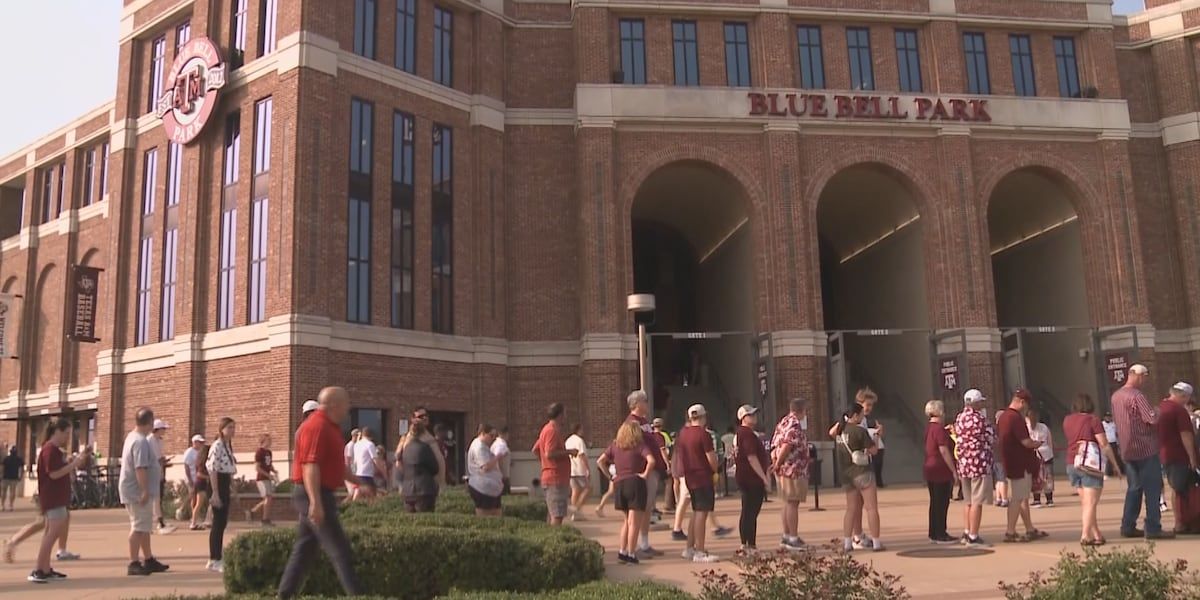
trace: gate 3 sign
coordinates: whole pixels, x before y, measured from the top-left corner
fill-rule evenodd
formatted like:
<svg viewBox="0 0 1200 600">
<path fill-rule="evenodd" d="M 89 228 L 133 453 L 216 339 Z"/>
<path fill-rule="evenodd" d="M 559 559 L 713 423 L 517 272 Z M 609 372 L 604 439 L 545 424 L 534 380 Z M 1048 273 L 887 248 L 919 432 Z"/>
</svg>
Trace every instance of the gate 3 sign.
<svg viewBox="0 0 1200 600">
<path fill-rule="evenodd" d="M 218 100 L 218 90 L 226 84 L 226 66 L 221 63 L 219 52 L 211 40 L 200 36 L 189 41 L 180 48 L 165 82 L 171 87 L 164 90 L 159 98 L 156 113 L 162 118 L 165 130 L 170 140 L 180 144 L 188 144 L 199 135 L 214 110 Z"/>
<path fill-rule="evenodd" d="M 916 97 L 911 99 L 911 105 L 899 96 L 835 95 L 818 94 L 774 93 L 749 92 L 749 116 L 781 116 L 850 119 L 908 120 L 979 122 L 991 122 L 991 117 L 987 110 L 987 100 L 951 98 L 945 100 L 938 98 Z"/>
</svg>

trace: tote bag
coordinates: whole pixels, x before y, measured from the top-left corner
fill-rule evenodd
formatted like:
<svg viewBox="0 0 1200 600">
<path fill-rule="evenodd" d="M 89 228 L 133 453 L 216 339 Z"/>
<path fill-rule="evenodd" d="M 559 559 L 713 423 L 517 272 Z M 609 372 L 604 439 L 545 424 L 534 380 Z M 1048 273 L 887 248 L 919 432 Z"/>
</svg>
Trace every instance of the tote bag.
<svg viewBox="0 0 1200 600">
<path fill-rule="evenodd" d="M 1077 452 L 1073 458 L 1073 465 L 1075 469 L 1086 475 L 1094 477 L 1104 477 L 1105 460 L 1097 442 L 1093 440 L 1080 440 Z"/>
</svg>

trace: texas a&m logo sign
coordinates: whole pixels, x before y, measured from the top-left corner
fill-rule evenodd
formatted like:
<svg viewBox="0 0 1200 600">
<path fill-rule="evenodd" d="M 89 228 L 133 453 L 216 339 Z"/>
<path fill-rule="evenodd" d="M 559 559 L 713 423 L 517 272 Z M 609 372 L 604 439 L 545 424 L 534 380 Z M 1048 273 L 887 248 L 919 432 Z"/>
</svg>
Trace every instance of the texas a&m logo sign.
<svg viewBox="0 0 1200 600">
<path fill-rule="evenodd" d="M 156 113 L 162 118 L 165 130 L 170 140 L 180 144 L 188 144 L 199 135 L 217 104 L 218 92 L 226 83 L 226 66 L 221 62 L 218 49 L 206 36 L 189 40 L 179 51 L 166 80 L 167 87 L 159 98 Z"/>
</svg>

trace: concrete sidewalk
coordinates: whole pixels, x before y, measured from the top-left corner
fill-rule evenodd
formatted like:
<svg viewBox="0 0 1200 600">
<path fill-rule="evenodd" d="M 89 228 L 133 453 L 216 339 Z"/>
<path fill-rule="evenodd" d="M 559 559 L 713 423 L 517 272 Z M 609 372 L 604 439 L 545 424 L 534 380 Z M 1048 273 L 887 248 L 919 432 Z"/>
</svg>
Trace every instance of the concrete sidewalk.
<svg viewBox="0 0 1200 600">
<path fill-rule="evenodd" d="M 1056 497 L 1057 507 L 1033 510 L 1034 524 L 1050 532 L 1050 539 L 1028 544 L 1002 544 L 1004 510 L 990 507 L 984 510 L 983 536 L 994 545 L 988 554 L 975 556 L 952 551 L 958 547 L 935 547 L 926 540 L 927 498 L 924 487 L 890 487 L 881 493 L 883 538 L 889 549 L 883 553 L 859 552 L 858 557 L 880 570 L 903 576 L 902 584 L 918 599 L 1000 598 L 996 582 L 1024 580 L 1030 571 L 1047 569 L 1064 549 L 1078 550 L 1079 501 L 1068 492 Z M 7 599 L 46 598 L 49 594 L 74 600 L 136 598 L 178 593 L 197 594 L 219 593 L 223 590 L 221 576 L 203 570 L 207 555 L 207 532 L 180 531 L 152 539 L 157 556 L 172 567 L 168 573 L 136 578 L 125 576 L 127 523 L 123 509 L 73 512 L 69 548 L 84 558 L 77 562 L 55 563 L 56 568 L 70 575 L 67 581 L 38 585 L 24 581 L 32 567 L 40 535 L 25 542 L 18 551 L 16 565 L 0 564 L 0 597 Z M 667 526 L 661 526 L 652 536 L 653 544 L 668 554 L 635 567 L 617 565 L 615 540 L 620 516 L 610 508 L 606 519 L 595 519 L 591 504 L 587 510 L 588 520 L 575 523 L 584 533 L 605 545 L 608 577 L 618 580 L 653 579 L 678 585 L 692 592 L 699 590 L 697 574 L 709 565 L 694 565 L 678 557 L 684 543 L 671 541 Z M 813 496 L 801 512 L 801 536 L 812 545 L 840 538 L 844 501 L 841 494 L 823 490 L 821 501 L 824 512 L 810 512 Z M 1119 539 L 1117 530 L 1124 486 L 1120 481 L 1110 482 L 1100 509 L 1101 525 L 1110 543 L 1105 549 L 1136 546 L 1145 542 Z M 759 521 L 759 546 L 772 549 L 779 542 L 781 502 L 766 503 Z M 1154 552 L 1163 560 L 1200 556 L 1200 536 L 1159 543 Z M 14 513 L 0 513 L 0 536 L 7 538 L 35 514 L 27 502 Z M 717 513 L 722 524 L 736 529 L 740 501 L 735 497 L 718 500 Z M 710 539 L 709 550 L 729 559 L 738 545 L 736 531 L 726 539 Z M 907 551 L 947 549 L 947 558 L 917 558 L 900 556 Z M 950 514 L 951 535 L 958 533 L 962 523 L 962 503 L 952 503 Z M 254 527 L 235 523 L 227 532 L 227 540 Z M 712 567 L 733 572 L 734 565 L 724 561 Z M 1164 514 L 1166 527 L 1174 525 L 1172 513 Z"/>
</svg>

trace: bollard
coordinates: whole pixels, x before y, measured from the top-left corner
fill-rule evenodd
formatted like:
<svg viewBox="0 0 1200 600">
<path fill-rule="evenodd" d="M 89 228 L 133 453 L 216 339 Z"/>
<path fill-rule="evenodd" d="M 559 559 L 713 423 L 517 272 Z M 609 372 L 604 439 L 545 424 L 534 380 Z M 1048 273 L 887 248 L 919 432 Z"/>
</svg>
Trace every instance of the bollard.
<svg viewBox="0 0 1200 600">
<path fill-rule="evenodd" d="M 824 511 L 825 509 L 820 507 L 819 495 L 819 491 L 822 481 L 822 460 L 818 454 L 816 447 L 810 443 L 809 448 L 810 465 L 809 468 L 809 483 L 814 495 L 814 506 L 809 510 L 812 512 Z"/>
</svg>

